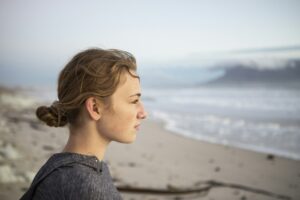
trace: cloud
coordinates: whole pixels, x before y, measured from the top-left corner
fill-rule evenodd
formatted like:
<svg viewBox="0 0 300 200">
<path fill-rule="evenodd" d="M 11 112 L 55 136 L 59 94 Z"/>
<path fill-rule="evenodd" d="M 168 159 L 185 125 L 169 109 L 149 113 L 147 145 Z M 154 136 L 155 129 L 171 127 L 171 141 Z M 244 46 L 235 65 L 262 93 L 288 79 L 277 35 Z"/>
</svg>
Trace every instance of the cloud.
<svg viewBox="0 0 300 200">
<path fill-rule="evenodd" d="M 285 46 L 275 47 L 257 48 L 242 49 L 231 51 L 231 53 L 236 54 L 250 54 L 254 53 L 271 52 L 287 52 L 296 51 L 300 51 L 300 45 L 292 45 L 290 46 Z"/>
</svg>

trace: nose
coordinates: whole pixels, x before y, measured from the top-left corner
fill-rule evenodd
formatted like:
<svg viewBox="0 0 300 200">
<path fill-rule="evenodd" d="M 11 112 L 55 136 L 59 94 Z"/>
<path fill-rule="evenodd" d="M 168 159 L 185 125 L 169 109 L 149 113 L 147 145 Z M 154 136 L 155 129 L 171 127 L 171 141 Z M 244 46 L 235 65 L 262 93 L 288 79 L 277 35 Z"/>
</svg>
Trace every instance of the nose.
<svg viewBox="0 0 300 200">
<path fill-rule="evenodd" d="M 147 116 L 148 115 L 144 108 L 143 104 L 141 103 L 140 111 L 138 113 L 138 117 L 137 115 L 138 119 L 145 119 Z"/>
</svg>

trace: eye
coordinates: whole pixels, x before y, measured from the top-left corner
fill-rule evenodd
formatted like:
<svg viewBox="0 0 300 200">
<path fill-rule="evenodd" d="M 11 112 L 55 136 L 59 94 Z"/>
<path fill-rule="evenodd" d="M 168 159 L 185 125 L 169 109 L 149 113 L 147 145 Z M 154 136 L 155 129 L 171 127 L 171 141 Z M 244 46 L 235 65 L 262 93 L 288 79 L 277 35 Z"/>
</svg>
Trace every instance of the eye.
<svg viewBox="0 0 300 200">
<path fill-rule="evenodd" d="M 139 102 L 139 99 L 136 100 L 131 103 L 136 104 Z"/>
</svg>

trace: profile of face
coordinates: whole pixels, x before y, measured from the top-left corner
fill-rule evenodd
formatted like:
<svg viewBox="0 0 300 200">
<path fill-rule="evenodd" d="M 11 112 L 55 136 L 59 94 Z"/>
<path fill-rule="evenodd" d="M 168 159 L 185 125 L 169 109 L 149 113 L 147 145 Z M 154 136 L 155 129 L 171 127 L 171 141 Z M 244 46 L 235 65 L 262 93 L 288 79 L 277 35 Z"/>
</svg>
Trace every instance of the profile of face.
<svg viewBox="0 0 300 200">
<path fill-rule="evenodd" d="M 97 129 L 99 134 L 100 134 L 110 141 L 115 141 L 123 143 L 131 143 L 136 139 L 136 135 L 142 120 L 146 118 L 146 112 L 140 98 L 141 94 L 140 80 L 137 78 L 132 76 L 126 71 L 122 76 L 119 86 L 110 98 L 111 102 L 111 107 L 108 109 L 104 109 L 99 120 L 97 122 Z M 132 74 L 136 75 L 136 72 L 131 71 Z"/>
</svg>

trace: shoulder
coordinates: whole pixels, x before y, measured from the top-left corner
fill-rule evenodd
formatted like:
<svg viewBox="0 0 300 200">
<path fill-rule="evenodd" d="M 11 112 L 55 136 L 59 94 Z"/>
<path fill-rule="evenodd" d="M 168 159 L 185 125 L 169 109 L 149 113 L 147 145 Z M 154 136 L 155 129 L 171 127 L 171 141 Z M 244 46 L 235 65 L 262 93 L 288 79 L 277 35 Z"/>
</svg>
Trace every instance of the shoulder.
<svg viewBox="0 0 300 200">
<path fill-rule="evenodd" d="M 87 166 L 80 164 L 76 164 L 72 165 L 59 167 L 43 180 L 41 184 L 37 188 L 34 199 L 65 199 L 63 200 L 89 199 L 93 200 L 100 199 L 121 199 L 117 190 L 113 184 L 107 166 L 104 166 L 103 170 L 101 173 Z"/>
<path fill-rule="evenodd" d="M 103 182 L 103 178 L 102 174 L 91 168 L 80 164 L 76 164 L 71 166 L 62 168 L 59 169 L 62 178 L 62 182 L 67 184 L 67 187 L 71 187 L 74 188 L 83 186 L 88 187 L 93 187 L 93 185 L 98 186 Z"/>
<path fill-rule="evenodd" d="M 33 199 L 42 199 L 47 200 L 58 199 L 62 199 L 63 195 L 63 187 L 62 189 L 63 183 L 62 178 L 62 174 L 60 170 L 56 169 L 38 184 L 35 190 L 34 196 Z"/>
<path fill-rule="evenodd" d="M 98 187 L 101 185 L 101 175 L 94 170 L 86 166 L 78 164 L 73 165 L 65 166 L 56 169 L 43 180 L 39 185 L 36 190 L 34 198 L 37 199 L 95 199 L 100 199 L 102 187 Z M 93 195 L 93 198 L 90 196 Z"/>
</svg>

